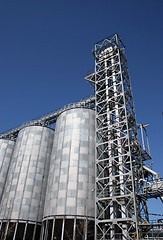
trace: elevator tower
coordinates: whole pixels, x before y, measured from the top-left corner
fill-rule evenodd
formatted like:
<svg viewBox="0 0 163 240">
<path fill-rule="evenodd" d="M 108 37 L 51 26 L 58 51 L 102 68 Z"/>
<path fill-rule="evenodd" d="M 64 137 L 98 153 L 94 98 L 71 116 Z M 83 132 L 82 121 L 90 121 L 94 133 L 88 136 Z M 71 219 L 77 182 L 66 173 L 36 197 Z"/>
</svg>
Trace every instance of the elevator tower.
<svg viewBox="0 0 163 240">
<path fill-rule="evenodd" d="M 146 201 L 139 198 L 139 194 L 141 191 L 140 179 L 143 179 L 142 151 L 138 140 L 137 127 L 130 80 L 125 52 L 125 48 L 117 33 L 95 44 L 95 49 L 93 53 L 95 60 L 95 71 L 87 75 L 86 79 L 94 86 L 96 102 L 96 172 L 95 195 L 96 208 L 95 213 L 95 229 L 96 239 L 125 239 L 127 240 L 136 238 L 140 235 L 138 225 L 143 222 L 148 221 L 148 214 Z"/>
<path fill-rule="evenodd" d="M 83 240 L 117 240 L 150 239 L 154 237 L 160 239 L 163 235 L 163 220 L 158 218 L 156 222 L 149 222 L 148 211 L 146 201 L 152 198 L 160 198 L 163 203 L 163 180 L 160 175 L 151 169 L 152 163 L 146 166 L 144 161 L 151 159 L 149 146 L 145 126 L 141 124 L 137 125 L 124 45 L 118 35 L 115 34 L 95 44 L 95 49 L 93 53 L 95 60 L 95 68 L 91 73 L 87 73 L 86 78 L 94 87 L 95 95 L 67 105 L 5 132 L 0 134 L 0 184 L 2 188 L 0 199 L 0 240 L 51 240 L 55 239 L 66 240 L 72 239 Z M 137 130 L 140 128 L 141 133 L 139 142 Z"/>
</svg>

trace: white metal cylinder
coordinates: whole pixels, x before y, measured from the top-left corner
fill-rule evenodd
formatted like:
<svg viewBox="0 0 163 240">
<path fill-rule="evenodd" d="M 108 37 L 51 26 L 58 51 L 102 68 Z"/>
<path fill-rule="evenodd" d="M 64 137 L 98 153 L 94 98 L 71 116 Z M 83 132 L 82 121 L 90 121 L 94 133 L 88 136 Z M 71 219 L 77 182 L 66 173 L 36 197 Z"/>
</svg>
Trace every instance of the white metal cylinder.
<svg viewBox="0 0 163 240">
<path fill-rule="evenodd" d="M 1 200 L 4 188 L 5 182 L 6 180 L 9 167 L 9 166 L 11 159 L 15 144 L 15 141 L 4 139 L 0 139 L 0 202 Z"/>
<path fill-rule="evenodd" d="M 36 221 L 41 221 L 42 219 L 44 203 L 47 181 L 49 166 L 53 141 L 54 133 L 52 129 L 44 127 L 38 126 L 31 126 L 23 129 L 19 132 L 11 162 L 11 164 L 1 204 L 0 215 L 0 219 L 12 219 Z"/>
<path fill-rule="evenodd" d="M 94 199 L 95 177 L 95 111 L 88 109 L 77 108 L 63 112 L 58 118 L 56 123 L 55 134 L 50 167 L 44 211 L 44 217 L 52 216 L 79 216 L 94 217 Z"/>
</svg>

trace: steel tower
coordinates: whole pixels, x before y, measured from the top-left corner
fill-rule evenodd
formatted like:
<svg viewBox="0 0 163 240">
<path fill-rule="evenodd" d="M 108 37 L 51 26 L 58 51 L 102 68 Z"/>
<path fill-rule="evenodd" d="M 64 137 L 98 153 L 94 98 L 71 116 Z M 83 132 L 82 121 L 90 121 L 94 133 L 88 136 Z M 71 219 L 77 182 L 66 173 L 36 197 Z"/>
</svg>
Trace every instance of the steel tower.
<svg viewBox="0 0 163 240">
<path fill-rule="evenodd" d="M 11 141 L 22 142 L 22 148 L 33 149 L 33 144 L 26 144 L 25 141 L 19 141 L 21 133 L 27 128 L 46 129 L 46 133 L 51 128 L 57 130 L 56 120 L 66 111 L 78 108 L 92 109 L 96 111 L 96 172 L 95 187 L 87 185 L 91 191 L 91 196 L 95 193 L 95 204 L 96 208 L 95 217 L 95 240 L 120 239 L 124 240 L 139 239 L 151 239 L 155 238 L 160 239 L 163 235 L 163 223 L 162 219 L 157 219 L 157 222 L 149 222 L 147 205 L 146 201 L 151 198 L 160 198 L 163 203 L 163 180 L 160 175 L 151 168 L 152 164 L 145 166 L 144 161 L 151 159 L 150 154 L 147 133 L 144 127 L 149 125 L 137 125 L 136 121 L 127 63 L 124 46 L 117 33 L 95 44 L 95 49 L 93 53 L 95 60 L 95 70 L 86 75 L 86 79 L 94 86 L 95 91 L 95 95 L 67 105 L 30 121 L 22 124 L 17 127 L 0 134 L 1 146 L 1 162 L 5 162 L 0 175 L 6 178 L 6 170 L 13 151 Z M 56 229 L 63 240 L 68 231 L 68 239 L 72 238 L 93 239 L 93 221 L 90 225 L 90 214 L 85 218 L 89 204 L 92 206 L 92 198 L 85 206 L 84 213 L 84 223 L 75 217 L 72 221 L 65 216 L 61 221 L 52 214 L 50 217 L 45 216 L 42 221 L 29 221 L 27 218 L 10 221 L 9 212 L 11 216 L 10 204 L 15 206 L 16 212 L 18 208 L 14 201 L 20 204 L 17 193 L 15 198 L 10 202 L 8 197 L 3 197 L 10 205 L 1 202 L 1 209 L 6 212 L 7 218 L 2 217 L 0 220 L 0 239 L 9 240 L 24 239 L 28 238 L 28 234 L 32 236 L 32 239 L 36 239 L 40 233 L 40 227 L 42 224 L 42 230 L 41 235 L 44 240 L 56 238 L 54 237 Z M 90 150 L 93 152 L 95 147 L 93 147 L 84 140 L 82 144 L 84 153 L 82 157 L 84 159 Z M 24 159 L 36 159 L 23 155 L 23 160 L 19 162 L 22 166 L 21 180 L 24 179 L 24 171 L 26 167 Z M 7 175 L 11 178 L 14 176 L 13 181 L 13 186 L 18 188 L 17 183 L 15 186 L 15 180 L 18 175 L 13 173 L 17 168 L 12 167 Z M 69 196 L 73 198 L 79 189 L 83 191 L 83 180 L 82 181 L 79 187 Z M 28 185 L 28 193 L 32 189 L 40 187 L 38 183 L 32 183 L 32 188 Z M 67 154 L 69 153 L 68 146 L 72 149 L 72 143 L 68 144 L 66 139 L 65 149 Z M 31 199 L 21 201 L 24 208 L 30 203 Z M 45 144 L 46 140 L 40 147 L 36 146 L 37 150 L 42 146 L 44 150 L 51 145 Z M 24 193 L 21 183 L 19 174 L 18 181 L 20 188 L 20 194 Z M 3 177 L 2 185 L 8 194 L 8 188 Z M 141 138 L 139 143 L 137 131 L 139 127 L 141 134 Z M 90 171 L 92 175 L 91 182 L 94 178 L 93 171 L 93 166 Z M 80 152 L 75 146 L 74 155 Z M 94 154 L 91 155 L 89 162 L 94 160 Z M 25 216 L 28 211 L 24 210 L 21 216 Z M 79 176 L 79 174 L 71 174 L 71 177 Z M 83 173 L 81 179 L 83 178 L 86 183 L 86 178 Z M 79 207 L 83 204 L 83 199 L 79 203 Z M 156 215 L 163 216 L 160 214 L 153 214 L 149 213 L 149 215 Z M 84 115 L 81 120 L 87 120 Z M 65 154 L 64 159 L 70 159 Z M 40 166 L 38 157 L 36 163 Z M 10 192 L 12 197 L 15 190 Z M 40 138 L 37 135 L 37 144 Z M 35 175 L 31 172 L 30 178 Z M 84 196 L 82 191 L 80 198 Z M 37 213 L 31 211 L 32 215 Z M 32 153 L 36 153 L 36 148 Z M 14 161 L 19 159 L 14 157 Z M 75 210 L 73 206 L 70 210 Z M 70 229 L 68 223 L 71 223 Z M 73 204 L 70 199 L 69 203 Z M 19 151 L 20 155 L 23 151 Z M 38 196 L 38 192 L 34 196 Z M 65 183 L 60 186 L 65 186 Z"/>
<path fill-rule="evenodd" d="M 96 116 L 96 172 L 95 203 L 96 201 L 95 225 L 96 239 L 138 239 L 141 235 L 138 225 L 143 222 L 148 220 L 148 213 L 146 204 L 146 200 L 141 200 L 137 194 L 141 191 L 140 184 L 143 174 L 141 150 L 137 134 L 137 127 L 130 80 L 125 52 L 125 48 L 117 33 L 95 44 L 95 49 L 93 53 L 95 60 L 95 72 L 87 75 L 86 78 L 95 88 Z"/>
</svg>

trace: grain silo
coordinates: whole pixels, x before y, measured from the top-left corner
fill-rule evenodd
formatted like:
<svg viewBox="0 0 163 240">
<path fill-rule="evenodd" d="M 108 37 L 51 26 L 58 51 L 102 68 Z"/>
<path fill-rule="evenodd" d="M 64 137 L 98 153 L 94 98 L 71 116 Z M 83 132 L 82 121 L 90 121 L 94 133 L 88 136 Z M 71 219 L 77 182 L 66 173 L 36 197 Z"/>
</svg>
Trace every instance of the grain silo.
<svg viewBox="0 0 163 240">
<path fill-rule="evenodd" d="M 95 113 L 93 110 L 80 108 L 76 108 L 63 112 L 57 119 L 55 130 L 55 134 L 48 180 L 47 190 L 44 211 L 42 235 L 42 239 L 83 239 L 83 237 L 87 235 L 87 239 L 93 239 L 94 225 L 94 202 L 95 174 L 94 170 L 95 162 Z"/>
<path fill-rule="evenodd" d="M 40 226 L 42 220 L 45 195 L 49 165 L 53 141 L 54 133 L 52 129 L 40 126 L 30 126 L 23 129 L 19 132 L 12 158 L 8 176 L 3 195 L 1 204 L 0 215 L 1 222 L 2 224 L 1 233 L 4 237 L 4 239 L 15 239 L 19 240 L 32 239 L 39 239 Z"/>
<path fill-rule="evenodd" d="M 93 53 L 95 60 L 95 71 L 86 73 L 86 78 L 94 88 L 96 95 L 67 105 L 21 125 L 0 135 L 3 144 L 12 139 L 16 140 L 13 154 L 8 155 L 6 150 L 7 145 L 0 149 L 2 161 L 5 153 L 10 167 L 7 171 L 4 164 L 2 168 L 6 179 L 3 194 L 0 205 L 0 240 L 101 240 L 110 239 L 114 240 L 121 239 L 161 239 L 163 235 L 163 222 L 159 217 L 156 222 L 150 221 L 146 200 L 159 197 L 163 202 L 163 181 L 158 173 L 151 169 L 151 164 L 146 166 L 146 161 L 151 159 L 146 129 L 147 124 L 137 125 L 124 45 L 119 35 L 115 34 L 96 43 Z M 141 132 L 141 140 L 137 137 L 139 128 Z M 49 128 L 55 128 L 55 135 L 53 130 Z M 151 215 L 162 216 L 155 213 Z M 148 147 L 146 147 L 146 139 Z"/>
<path fill-rule="evenodd" d="M 6 180 L 9 167 L 10 162 L 11 160 L 12 154 L 14 149 L 15 141 L 10 140 L 6 139 L 0 139 L 0 202 L 2 197 L 4 187 Z"/>
</svg>

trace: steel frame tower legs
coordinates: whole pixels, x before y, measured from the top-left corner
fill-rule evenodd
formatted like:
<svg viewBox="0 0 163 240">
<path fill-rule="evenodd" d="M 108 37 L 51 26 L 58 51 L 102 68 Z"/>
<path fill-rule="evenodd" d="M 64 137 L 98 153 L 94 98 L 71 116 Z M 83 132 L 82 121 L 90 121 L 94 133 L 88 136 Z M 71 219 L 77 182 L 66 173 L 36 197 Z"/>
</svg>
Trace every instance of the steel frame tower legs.
<svg viewBox="0 0 163 240">
<path fill-rule="evenodd" d="M 137 137 L 137 127 L 134 108 L 126 57 L 123 45 L 117 34 L 103 40 L 95 45 L 94 58 L 95 56 L 95 71 L 94 80 L 96 99 L 96 185 L 95 189 L 96 195 L 96 212 L 95 229 L 96 235 L 95 239 L 126 239 L 126 240 L 135 238 L 139 239 L 140 234 L 138 224 L 143 221 L 148 220 L 148 214 L 146 208 L 146 201 L 142 202 L 137 198 L 137 194 L 140 190 L 139 181 L 142 177 L 143 174 L 140 147 Z M 145 218 L 142 217 L 142 209 L 145 209 Z"/>
</svg>

